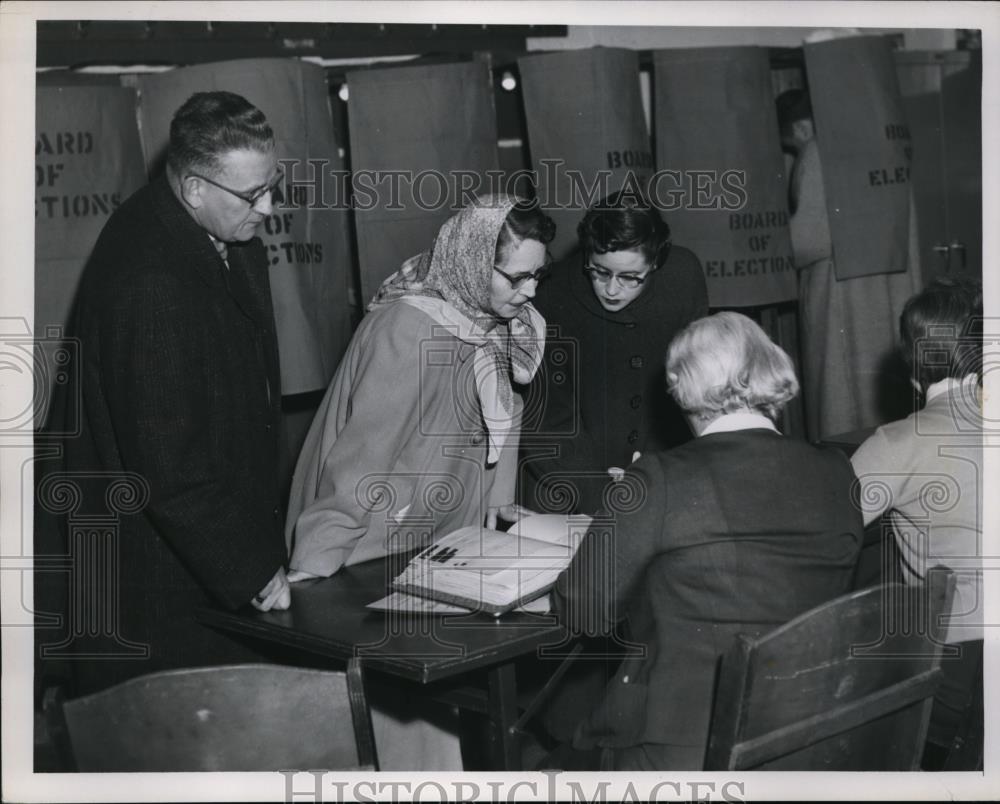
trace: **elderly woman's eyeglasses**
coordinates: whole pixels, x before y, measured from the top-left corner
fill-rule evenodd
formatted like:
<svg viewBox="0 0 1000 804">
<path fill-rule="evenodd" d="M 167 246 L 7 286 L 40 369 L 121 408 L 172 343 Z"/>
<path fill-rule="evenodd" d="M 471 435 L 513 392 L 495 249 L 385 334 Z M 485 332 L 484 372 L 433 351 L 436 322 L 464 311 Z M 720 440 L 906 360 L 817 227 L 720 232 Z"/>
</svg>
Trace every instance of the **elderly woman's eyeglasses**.
<svg viewBox="0 0 1000 804">
<path fill-rule="evenodd" d="M 648 277 L 649 273 L 641 274 L 622 273 L 618 274 L 604 268 L 587 264 L 584 269 L 589 276 L 595 281 L 603 285 L 609 284 L 614 278 L 622 288 L 632 290 L 637 288 L 644 284 Z"/>
<path fill-rule="evenodd" d="M 249 192 L 243 192 L 232 189 L 206 176 L 192 171 L 187 175 L 198 178 L 224 191 L 245 202 L 252 208 L 266 195 L 271 194 L 272 201 L 280 202 L 283 197 L 280 188 L 284 178 L 283 172 L 279 170 L 274 179 L 264 186 Z"/>
<path fill-rule="evenodd" d="M 549 275 L 552 263 L 551 255 L 547 255 L 545 263 L 539 268 L 532 272 L 521 272 L 514 274 L 509 274 L 495 265 L 493 269 L 507 280 L 513 289 L 518 289 L 531 280 L 541 283 Z"/>
</svg>

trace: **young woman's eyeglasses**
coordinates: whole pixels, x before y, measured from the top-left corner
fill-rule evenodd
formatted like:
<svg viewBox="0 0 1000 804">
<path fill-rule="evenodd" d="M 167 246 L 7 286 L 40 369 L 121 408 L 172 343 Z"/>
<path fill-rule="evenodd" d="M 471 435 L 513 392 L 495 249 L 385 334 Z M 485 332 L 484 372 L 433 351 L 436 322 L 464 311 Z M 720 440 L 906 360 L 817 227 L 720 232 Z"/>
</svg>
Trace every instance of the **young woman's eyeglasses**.
<svg viewBox="0 0 1000 804">
<path fill-rule="evenodd" d="M 188 175 L 198 178 L 224 191 L 245 202 L 252 208 L 267 194 L 271 195 L 272 201 L 280 203 L 283 197 L 280 188 L 284 178 L 283 172 L 279 171 L 273 180 L 266 185 L 251 192 L 243 192 L 232 189 L 206 176 L 192 171 Z"/>
<path fill-rule="evenodd" d="M 610 284 L 612 279 L 616 280 L 621 287 L 627 289 L 632 290 L 637 288 L 644 284 L 650 273 L 640 274 L 625 273 L 617 274 L 604 268 L 587 264 L 584 269 L 592 279 L 600 284 L 605 285 Z"/>
<path fill-rule="evenodd" d="M 545 263 L 539 268 L 532 272 L 521 272 L 514 274 L 509 274 L 495 265 L 493 269 L 507 280 L 513 289 L 518 289 L 532 279 L 540 283 L 548 276 L 550 271 L 552 262 L 551 257 L 547 257 Z"/>
</svg>

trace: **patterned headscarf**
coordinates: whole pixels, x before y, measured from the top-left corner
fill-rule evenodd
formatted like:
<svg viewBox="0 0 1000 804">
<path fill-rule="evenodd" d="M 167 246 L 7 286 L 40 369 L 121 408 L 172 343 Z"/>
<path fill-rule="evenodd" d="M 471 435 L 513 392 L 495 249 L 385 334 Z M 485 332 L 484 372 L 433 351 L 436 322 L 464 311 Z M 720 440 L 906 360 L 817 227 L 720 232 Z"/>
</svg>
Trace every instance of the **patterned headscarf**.
<svg viewBox="0 0 1000 804">
<path fill-rule="evenodd" d="M 529 382 L 539 367 L 544 350 L 545 320 L 530 303 L 525 304 L 511 321 L 499 318 L 490 309 L 490 293 L 497 241 L 507 215 L 520 199 L 505 195 L 485 195 L 477 199 L 443 224 L 430 250 L 408 259 L 399 270 L 385 280 L 368 307 L 369 311 L 386 304 L 401 301 L 422 310 L 461 340 L 475 346 L 474 369 L 482 414 L 489 434 L 488 463 L 495 463 L 514 423 L 514 397 L 510 377 L 522 384 Z"/>
</svg>

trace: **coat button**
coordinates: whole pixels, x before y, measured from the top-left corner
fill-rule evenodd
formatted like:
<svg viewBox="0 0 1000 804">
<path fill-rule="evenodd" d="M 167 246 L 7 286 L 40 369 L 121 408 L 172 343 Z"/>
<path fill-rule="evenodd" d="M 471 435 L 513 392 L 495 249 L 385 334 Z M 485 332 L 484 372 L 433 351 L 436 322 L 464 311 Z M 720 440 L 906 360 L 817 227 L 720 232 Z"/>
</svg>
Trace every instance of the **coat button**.
<svg viewBox="0 0 1000 804">
<path fill-rule="evenodd" d="M 268 424 L 265 424 L 265 429 L 268 433 L 269 432 L 272 430 L 272 426 L 270 423 L 266 423 Z"/>
<path fill-rule="evenodd" d="M 630 444 L 634 444 L 638 440 L 639 434 L 636 430 L 633 430 L 628 434 L 627 439 Z"/>
<path fill-rule="evenodd" d="M 485 433 L 480 431 L 474 434 L 470 437 L 469 441 L 471 445 L 476 446 L 481 445 L 485 440 Z"/>
<path fill-rule="evenodd" d="M 635 355 L 630 358 L 629 364 L 632 369 L 638 369 L 642 368 L 644 363 L 642 355 Z"/>
<path fill-rule="evenodd" d="M 630 405 L 633 409 L 637 409 L 640 406 L 642 399 L 640 395 L 634 395 L 630 400 Z"/>
<path fill-rule="evenodd" d="M 280 512 L 279 507 L 275 506 L 273 509 L 273 516 L 277 518 L 279 516 Z"/>
</svg>

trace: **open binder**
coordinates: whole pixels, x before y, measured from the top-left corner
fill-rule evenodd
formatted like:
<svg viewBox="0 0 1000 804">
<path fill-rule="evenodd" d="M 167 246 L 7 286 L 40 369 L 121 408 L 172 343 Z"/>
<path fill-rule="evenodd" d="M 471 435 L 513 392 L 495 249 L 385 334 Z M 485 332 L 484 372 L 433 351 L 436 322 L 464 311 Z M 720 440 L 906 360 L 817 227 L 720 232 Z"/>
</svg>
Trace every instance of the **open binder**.
<svg viewBox="0 0 1000 804">
<path fill-rule="evenodd" d="M 442 613 L 468 611 L 479 611 L 497 616 L 530 603 L 548 593 L 562 571 L 568 566 L 591 523 L 591 518 L 586 516 L 534 515 L 515 523 L 507 533 L 474 526 L 458 529 L 438 539 L 411 559 L 401 574 L 392 581 L 391 588 L 395 593 L 368 606 L 377 609 L 410 611 L 414 613 Z M 405 599 L 410 595 L 438 603 L 425 604 Z M 527 607 L 531 611 L 546 609 L 537 605 Z"/>
</svg>

